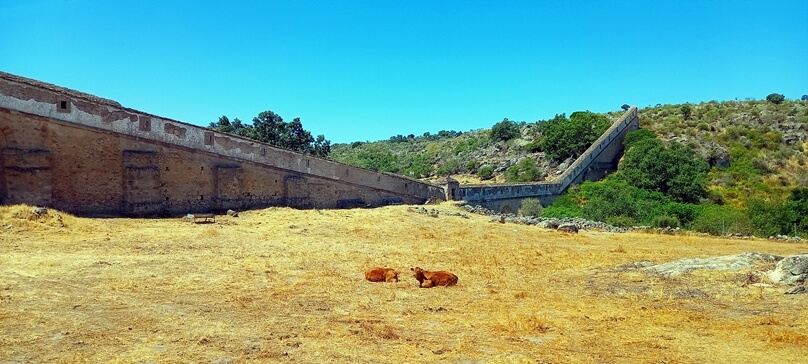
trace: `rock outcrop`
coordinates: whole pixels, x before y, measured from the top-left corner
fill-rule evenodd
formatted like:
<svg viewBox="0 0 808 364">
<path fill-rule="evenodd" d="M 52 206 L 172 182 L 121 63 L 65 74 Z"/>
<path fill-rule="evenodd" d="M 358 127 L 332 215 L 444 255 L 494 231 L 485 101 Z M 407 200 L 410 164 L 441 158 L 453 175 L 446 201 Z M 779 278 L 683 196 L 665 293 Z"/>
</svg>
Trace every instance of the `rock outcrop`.
<svg viewBox="0 0 808 364">
<path fill-rule="evenodd" d="M 804 284 L 808 275 L 808 254 L 800 254 L 787 257 L 779 261 L 775 269 L 768 273 L 768 277 L 772 282 L 782 284 L 793 285 Z"/>
</svg>

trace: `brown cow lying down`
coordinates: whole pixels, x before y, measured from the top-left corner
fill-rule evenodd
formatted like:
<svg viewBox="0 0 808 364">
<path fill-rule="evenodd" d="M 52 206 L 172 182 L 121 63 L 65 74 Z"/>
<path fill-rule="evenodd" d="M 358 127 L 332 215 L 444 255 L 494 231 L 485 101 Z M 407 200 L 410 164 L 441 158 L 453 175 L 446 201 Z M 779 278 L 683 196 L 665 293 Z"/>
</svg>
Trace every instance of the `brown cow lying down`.
<svg viewBox="0 0 808 364">
<path fill-rule="evenodd" d="M 365 276 L 366 280 L 373 282 L 398 282 L 398 272 L 393 269 L 389 268 L 385 268 L 377 267 L 378 268 L 373 268 L 365 272 Z"/>
<path fill-rule="evenodd" d="M 436 286 L 450 286 L 458 284 L 458 278 L 454 273 L 443 271 L 438 271 L 432 272 L 424 270 L 419 267 L 411 268 L 413 275 L 419 282 L 419 287 L 424 288 L 430 288 Z"/>
</svg>

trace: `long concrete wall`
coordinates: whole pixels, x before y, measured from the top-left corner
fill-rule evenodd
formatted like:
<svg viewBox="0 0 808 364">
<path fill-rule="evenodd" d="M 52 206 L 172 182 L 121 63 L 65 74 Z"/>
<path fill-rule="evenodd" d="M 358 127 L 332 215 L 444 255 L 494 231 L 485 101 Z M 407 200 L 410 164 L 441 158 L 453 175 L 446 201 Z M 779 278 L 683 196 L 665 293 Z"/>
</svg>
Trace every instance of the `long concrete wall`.
<svg viewBox="0 0 808 364">
<path fill-rule="evenodd" d="M 298 153 L 124 107 L 114 101 L 26 78 L 0 72 L 0 204 L 24 203 L 48 206 L 79 214 L 95 214 L 164 215 L 273 206 L 333 208 L 398 203 L 421 203 L 431 198 L 444 199 L 444 188 L 396 175 L 380 173 Z"/>
<path fill-rule="evenodd" d="M 618 160 L 622 154 L 623 148 L 622 143 L 626 133 L 639 128 L 639 119 L 636 107 L 631 107 L 617 120 L 578 158 L 555 181 L 547 182 L 496 185 L 461 185 L 448 188 L 450 200 L 463 200 L 474 205 L 480 205 L 496 211 L 507 212 L 516 212 L 523 199 L 530 198 L 538 198 L 543 205 L 547 205 L 564 192 L 572 185 L 587 180 L 597 180 L 603 178 L 610 172 L 616 170 Z"/>
</svg>

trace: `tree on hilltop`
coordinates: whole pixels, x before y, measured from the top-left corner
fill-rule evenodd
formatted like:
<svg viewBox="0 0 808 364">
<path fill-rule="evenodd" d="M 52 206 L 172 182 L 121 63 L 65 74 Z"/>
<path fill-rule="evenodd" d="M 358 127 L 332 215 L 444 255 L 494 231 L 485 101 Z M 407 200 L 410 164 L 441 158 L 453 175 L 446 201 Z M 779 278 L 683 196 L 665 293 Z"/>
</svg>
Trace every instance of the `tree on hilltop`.
<svg viewBox="0 0 808 364">
<path fill-rule="evenodd" d="M 782 103 L 785 99 L 785 97 L 783 94 L 774 93 L 770 94 L 766 97 L 767 101 L 772 103 L 774 104 L 778 104 Z"/>
<path fill-rule="evenodd" d="M 300 118 L 296 118 L 291 122 L 284 122 L 281 116 L 271 111 L 265 111 L 258 114 L 252 121 L 252 125 L 245 125 L 237 118 L 231 122 L 226 116 L 220 117 L 218 121 L 209 125 L 210 129 L 233 134 L 302 153 L 322 157 L 326 157 L 331 151 L 330 141 L 325 139 L 324 135 L 319 135 L 315 138 L 303 128 Z"/>
<path fill-rule="evenodd" d="M 518 124 L 506 118 L 497 123 L 492 127 L 490 137 L 492 141 L 506 141 L 514 138 L 518 136 L 520 132 L 520 128 Z"/>
</svg>

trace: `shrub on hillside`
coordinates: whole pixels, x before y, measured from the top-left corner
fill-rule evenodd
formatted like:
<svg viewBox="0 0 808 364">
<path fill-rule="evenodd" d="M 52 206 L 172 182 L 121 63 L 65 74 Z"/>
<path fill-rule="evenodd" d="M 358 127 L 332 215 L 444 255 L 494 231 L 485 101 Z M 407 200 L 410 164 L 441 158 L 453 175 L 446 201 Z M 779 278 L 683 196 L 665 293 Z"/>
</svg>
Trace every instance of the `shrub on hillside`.
<svg viewBox="0 0 808 364">
<path fill-rule="evenodd" d="M 682 116 L 685 120 L 689 120 L 691 117 L 692 113 L 692 109 L 691 105 L 687 104 L 685 104 L 680 107 L 680 111 Z"/>
<path fill-rule="evenodd" d="M 498 141 L 506 141 L 514 138 L 520 135 L 520 128 L 518 124 L 505 118 L 503 121 L 497 123 L 493 126 L 491 130 L 490 139 L 495 142 Z"/>
<path fill-rule="evenodd" d="M 483 180 L 487 180 L 492 178 L 493 176 L 494 171 L 494 167 L 490 165 L 486 165 L 479 169 L 479 170 L 477 174 L 480 179 Z"/>
<path fill-rule="evenodd" d="M 483 140 L 477 137 L 472 137 L 467 139 L 463 140 L 456 145 L 455 145 L 452 152 L 456 155 L 480 149 L 483 144 Z"/>
<path fill-rule="evenodd" d="M 360 167 L 380 172 L 388 172 L 395 173 L 400 171 L 401 169 L 398 159 L 390 150 L 379 146 L 372 146 L 360 152 L 357 156 L 358 163 Z"/>
<path fill-rule="evenodd" d="M 669 147 L 665 147 L 661 140 L 655 137 L 651 138 L 649 133 L 641 130 L 629 132 L 624 143 L 628 149 L 625 153 L 622 161 L 619 166 L 619 172 L 613 177 L 622 180 L 637 188 L 660 192 L 680 202 L 698 202 L 700 198 L 706 196 L 707 173 L 709 169 L 709 165 L 685 146 L 674 142 Z"/>
<path fill-rule="evenodd" d="M 524 216 L 537 217 L 541 216 L 542 212 L 542 206 L 539 199 L 531 198 L 526 199 L 522 200 L 518 211 L 520 215 Z"/>
<path fill-rule="evenodd" d="M 785 97 L 783 94 L 774 93 L 770 94 L 766 97 L 767 101 L 772 103 L 774 104 L 778 104 L 782 103 L 785 99 Z"/>
<path fill-rule="evenodd" d="M 436 174 L 440 176 L 446 176 L 457 173 L 461 170 L 462 165 L 460 160 L 456 158 L 452 158 L 447 160 L 441 165 L 436 169 Z"/>
<path fill-rule="evenodd" d="M 636 202 L 634 196 L 636 189 L 621 181 L 608 179 L 600 182 L 586 182 L 580 185 L 580 194 L 584 202 L 582 209 L 583 216 L 588 219 L 598 221 L 606 221 L 608 218 L 616 216 L 624 216 L 633 217 L 637 215 Z"/>
<path fill-rule="evenodd" d="M 636 221 L 631 217 L 627 216 L 614 216 L 606 219 L 606 223 L 613 226 L 618 227 L 626 228 L 636 226 L 638 225 Z"/>
<path fill-rule="evenodd" d="M 788 209 L 785 203 L 778 201 L 767 201 L 760 199 L 750 199 L 747 203 L 747 213 L 753 227 L 755 235 L 764 237 L 784 234 L 788 234 L 792 228 L 792 222 L 795 218 Z"/>
<path fill-rule="evenodd" d="M 678 218 L 674 216 L 666 215 L 660 215 L 655 217 L 652 222 L 652 226 L 659 228 L 676 228 L 680 227 L 680 222 Z"/>
<path fill-rule="evenodd" d="M 700 232 L 721 236 L 729 234 L 752 235 L 754 231 L 752 224 L 747 215 L 745 210 L 728 206 L 710 205 L 706 205 L 691 225 L 693 230 Z"/>
<path fill-rule="evenodd" d="M 559 218 L 582 217 L 582 209 L 573 198 L 569 192 L 568 193 L 558 197 L 554 200 L 552 204 L 544 208 L 541 216 L 549 218 Z"/>
<path fill-rule="evenodd" d="M 405 175 L 412 178 L 421 178 L 431 176 L 433 172 L 433 168 L 427 159 L 423 154 L 419 154 L 415 155 L 406 157 L 402 164 L 404 165 L 402 172 Z"/>
<path fill-rule="evenodd" d="M 790 212 L 793 219 L 791 221 L 796 231 L 804 233 L 808 233 L 808 188 L 796 188 L 791 190 L 790 195 L 786 203 L 786 207 Z"/>
<path fill-rule="evenodd" d="M 543 136 L 540 143 L 540 148 L 545 152 L 547 157 L 555 160 L 562 161 L 568 158 L 580 156 L 591 144 L 607 130 L 611 123 L 607 117 L 603 115 L 590 112 L 576 112 L 570 115 L 569 119 L 563 114 L 557 115 L 552 119 L 538 124 Z"/>
<path fill-rule="evenodd" d="M 534 153 L 542 151 L 541 150 L 541 139 L 536 139 L 523 146 L 523 150 Z"/>
<path fill-rule="evenodd" d="M 693 222 L 702 210 L 700 205 L 685 203 L 671 202 L 663 206 L 662 211 L 663 215 L 676 218 L 681 226 L 686 226 Z"/>
<path fill-rule="evenodd" d="M 626 148 L 629 148 L 639 141 L 648 140 L 654 140 L 658 138 L 656 134 L 652 131 L 648 129 L 643 128 L 632 131 L 626 134 L 623 140 L 623 143 Z"/>
<path fill-rule="evenodd" d="M 538 181 L 543 177 L 542 172 L 538 167 L 532 158 L 524 158 L 515 165 L 513 165 L 506 170 L 505 176 L 507 182 L 527 182 Z"/>
</svg>

